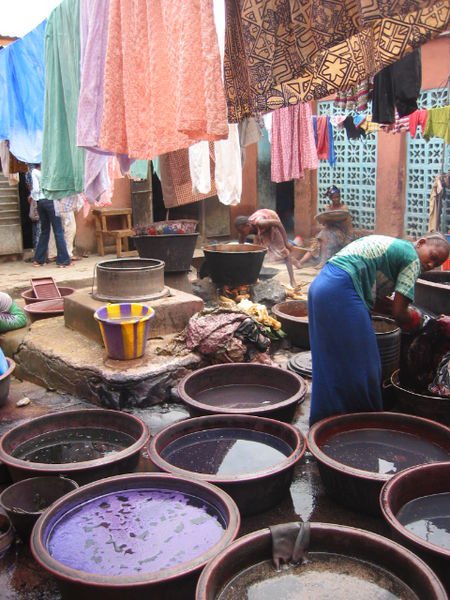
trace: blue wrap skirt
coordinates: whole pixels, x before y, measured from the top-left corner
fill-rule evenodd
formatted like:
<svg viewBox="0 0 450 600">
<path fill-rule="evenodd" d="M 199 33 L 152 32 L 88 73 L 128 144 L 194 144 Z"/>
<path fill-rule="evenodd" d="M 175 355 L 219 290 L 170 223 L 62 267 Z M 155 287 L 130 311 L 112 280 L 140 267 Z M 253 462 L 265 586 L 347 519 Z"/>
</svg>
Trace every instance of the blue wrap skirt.
<svg viewBox="0 0 450 600">
<path fill-rule="evenodd" d="M 312 355 L 312 395 L 310 419 L 310 425 L 324 418 L 338 414 L 382 410 L 381 377 L 381 360 L 369 311 L 355 289 L 351 277 L 342 269 L 328 262 L 310 286 L 308 297 L 309 331 Z"/>
</svg>

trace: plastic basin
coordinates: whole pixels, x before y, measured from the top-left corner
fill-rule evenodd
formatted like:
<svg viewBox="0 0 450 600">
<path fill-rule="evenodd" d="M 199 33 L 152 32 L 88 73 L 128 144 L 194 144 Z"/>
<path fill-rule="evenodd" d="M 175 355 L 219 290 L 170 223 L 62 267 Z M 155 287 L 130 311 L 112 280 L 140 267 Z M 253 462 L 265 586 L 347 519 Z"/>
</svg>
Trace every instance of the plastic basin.
<svg viewBox="0 0 450 600">
<path fill-rule="evenodd" d="M 202 573 L 197 586 L 196 600 L 222 600 L 230 598 L 256 598 L 261 597 L 286 598 L 286 588 L 283 584 L 283 577 L 290 576 L 296 571 L 301 576 L 304 569 L 308 569 L 322 553 L 334 554 L 335 562 L 339 566 L 339 560 L 351 561 L 356 569 L 341 574 L 330 572 L 312 574 L 313 580 L 321 598 L 334 598 L 344 582 L 348 585 L 347 577 L 351 578 L 351 591 L 347 597 L 362 598 L 374 597 L 363 588 L 368 583 L 364 578 L 364 571 L 369 567 L 376 577 L 371 581 L 378 581 L 378 577 L 385 579 L 387 575 L 394 579 L 394 585 L 399 584 L 411 593 L 407 597 L 431 600 L 446 600 L 447 596 L 445 590 L 435 574 L 424 562 L 407 549 L 377 534 L 355 528 L 325 523 L 311 523 L 310 542 L 307 554 L 309 562 L 295 569 L 291 567 L 278 573 L 271 567 L 272 551 L 272 536 L 268 528 L 257 531 L 240 538 L 223 551 L 210 562 Z M 267 571 L 270 581 L 264 578 L 253 580 L 253 587 L 237 584 L 241 575 L 250 572 L 261 562 L 267 563 Z M 312 599 L 319 596 L 310 591 L 305 593 L 300 578 L 292 597 Z M 238 595 L 225 595 L 224 590 L 231 585 L 239 590 Z M 376 586 L 378 597 L 382 597 L 382 591 Z M 388 593 L 385 597 L 400 597 Z M 275 577 L 281 582 L 277 588 Z M 265 588 L 266 583 L 272 584 L 270 588 Z"/>
<path fill-rule="evenodd" d="M 149 439 L 149 432 L 145 423 L 133 415 L 118 411 L 102 409 L 85 409 L 50 414 L 32 419 L 11 429 L 0 438 L 0 459 L 6 466 L 13 481 L 44 475 L 66 475 L 81 485 L 104 477 L 132 471 L 138 463 L 140 452 Z M 59 454 L 51 456 L 52 463 L 45 454 L 36 456 L 40 461 L 26 459 L 33 452 L 39 452 L 40 447 Z M 120 434 L 121 442 L 110 447 L 104 446 L 110 436 L 117 432 Z M 95 440 L 90 443 L 82 436 L 93 433 L 100 440 L 98 447 Z M 81 460 L 74 461 L 71 451 L 85 454 L 74 457 Z M 105 447 L 105 453 L 100 451 Z"/>
<path fill-rule="evenodd" d="M 236 537 L 240 523 L 239 513 L 233 500 L 220 489 L 210 484 L 164 474 L 139 473 L 108 478 L 82 487 L 57 501 L 40 517 L 33 530 L 30 542 L 33 555 L 41 567 L 58 579 L 65 598 L 92 598 L 102 600 L 156 598 L 179 599 L 193 598 L 197 578 L 201 569 Z M 85 536 L 77 525 L 77 518 L 88 514 L 95 525 L 98 520 L 105 525 L 92 528 L 88 547 L 83 542 Z M 65 533 L 72 528 L 74 537 L 80 538 L 73 542 L 74 553 L 67 547 Z M 108 525 L 113 524 L 115 547 L 108 543 Z"/>
<path fill-rule="evenodd" d="M 242 414 L 260 416 L 289 422 L 293 420 L 297 406 L 304 401 L 306 393 L 306 383 L 300 376 L 280 368 L 265 365 L 242 363 L 233 363 L 206 367 L 195 371 L 182 379 L 178 385 L 178 394 L 187 405 L 191 416 L 203 416 L 217 414 Z"/>
<path fill-rule="evenodd" d="M 371 412 L 339 415 L 327 418 L 313 425 L 308 434 L 308 448 L 317 460 L 321 477 L 327 491 L 337 502 L 358 511 L 380 516 L 379 496 L 382 486 L 397 472 L 409 467 L 413 461 L 436 462 L 450 459 L 450 429 L 441 424 L 414 416 L 387 412 Z M 346 448 L 346 457 L 337 455 L 330 451 L 330 440 L 340 440 L 341 447 Z M 383 434 L 380 440 L 380 430 Z"/>
<path fill-rule="evenodd" d="M 228 493 L 235 501 L 242 516 L 259 513 L 277 504 L 289 491 L 294 468 L 302 458 L 306 449 L 306 441 L 301 433 L 295 428 L 285 423 L 260 417 L 239 415 L 216 415 L 185 420 L 166 427 L 153 438 L 149 446 L 149 455 L 154 464 L 161 470 L 177 475 L 190 477 L 215 484 Z"/>
</svg>

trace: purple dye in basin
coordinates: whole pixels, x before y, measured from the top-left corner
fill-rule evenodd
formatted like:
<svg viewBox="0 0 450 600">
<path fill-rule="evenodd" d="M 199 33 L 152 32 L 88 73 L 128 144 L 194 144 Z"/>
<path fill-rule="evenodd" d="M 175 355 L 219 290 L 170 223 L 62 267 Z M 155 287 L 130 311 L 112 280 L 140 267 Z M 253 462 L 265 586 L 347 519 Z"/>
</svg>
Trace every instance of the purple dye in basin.
<svg viewBox="0 0 450 600">
<path fill-rule="evenodd" d="M 193 396 L 196 401 L 205 404 L 213 406 L 222 406 L 228 408 L 239 408 L 243 409 L 250 408 L 256 408 L 262 406 L 268 406 L 289 399 L 289 394 L 283 390 L 265 385 L 261 385 L 253 384 L 232 384 L 206 389 L 198 392 Z"/>
<path fill-rule="evenodd" d="M 281 439 L 265 432 L 254 431 L 242 428 L 214 428 L 185 435 L 171 443 L 162 450 L 161 455 L 166 461 L 175 466 L 196 473 L 215 474 L 224 476 L 250 474 L 269 468 L 281 462 L 291 455 L 293 451 L 291 447 Z"/>
<path fill-rule="evenodd" d="M 196 558 L 212 548 L 223 537 L 225 525 L 219 512 L 206 502 L 190 495 L 167 490 L 125 490 L 93 499 L 66 513 L 54 525 L 47 541 L 47 548 L 53 558 L 67 566 L 84 572 L 115 576 L 134 575 L 142 573 L 152 573 L 171 568 Z"/>
<path fill-rule="evenodd" d="M 339 462 L 357 469 L 383 474 L 392 474 L 416 465 L 450 460 L 450 454 L 443 448 L 414 434 L 386 429 L 371 428 L 346 431 L 338 433 L 328 439 L 322 447 L 322 451 L 330 457 Z"/>
</svg>

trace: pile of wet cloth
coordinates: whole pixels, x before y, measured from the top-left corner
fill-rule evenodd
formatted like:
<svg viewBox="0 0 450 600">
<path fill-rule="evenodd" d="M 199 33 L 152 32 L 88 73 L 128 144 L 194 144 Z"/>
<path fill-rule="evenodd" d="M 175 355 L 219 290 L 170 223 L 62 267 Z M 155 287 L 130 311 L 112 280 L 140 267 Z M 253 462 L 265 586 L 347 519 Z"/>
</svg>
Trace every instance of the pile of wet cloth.
<svg viewBox="0 0 450 600">
<path fill-rule="evenodd" d="M 450 316 L 443 315 L 437 318 L 430 319 L 419 333 L 412 335 L 404 345 L 406 349 L 402 354 L 402 362 L 400 372 L 400 384 L 417 393 L 426 394 L 430 393 L 441 396 L 450 396 Z"/>
<path fill-rule="evenodd" d="M 182 356 L 193 351 L 198 352 L 212 364 L 235 362 L 262 362 L 266 364 L 274 364 L 268 353 L 271 342 L 269 334 L 263 325 L 243 311 L 238 309 L 234 303 L 234 307 L 228 306 L 208 308 L 192 316 L 184 330 L 169 344 L 164 348 L 158 348 L 157 352 L 163 355 Z"/>
</svg>

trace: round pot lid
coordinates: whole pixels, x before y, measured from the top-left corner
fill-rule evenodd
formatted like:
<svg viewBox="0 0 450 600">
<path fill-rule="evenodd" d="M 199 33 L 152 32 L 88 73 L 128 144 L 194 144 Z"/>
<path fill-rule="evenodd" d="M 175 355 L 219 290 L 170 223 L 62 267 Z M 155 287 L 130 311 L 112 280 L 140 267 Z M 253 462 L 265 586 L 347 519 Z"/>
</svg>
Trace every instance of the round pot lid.
<svg viewBox="0 0 450 600">
<path fill-rule="evenodd" d="M 287 368 L 292 371 L 300 375 L 308 377 L 312 377 L 312 356 L 311 351 L 305 351 L 296 354 L 290 358 L 287 364 Z"/>
</svg>

